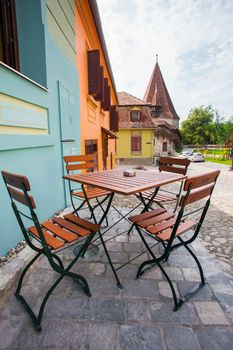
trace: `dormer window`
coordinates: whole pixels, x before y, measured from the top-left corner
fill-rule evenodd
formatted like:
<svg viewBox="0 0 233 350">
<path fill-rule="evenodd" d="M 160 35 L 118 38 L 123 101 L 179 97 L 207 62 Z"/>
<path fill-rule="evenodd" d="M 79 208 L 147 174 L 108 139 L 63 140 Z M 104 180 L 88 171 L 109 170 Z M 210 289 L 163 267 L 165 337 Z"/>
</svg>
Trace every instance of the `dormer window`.
<svg viewBox="0 0 233 350">
<path fill-rule="evenodd" d="M 131 110 L 130 115 L 130 121 L 135 122 L 136 122 L 140 121 L 141 117 L 141 111 L 139 110 Z"/>
</svg>

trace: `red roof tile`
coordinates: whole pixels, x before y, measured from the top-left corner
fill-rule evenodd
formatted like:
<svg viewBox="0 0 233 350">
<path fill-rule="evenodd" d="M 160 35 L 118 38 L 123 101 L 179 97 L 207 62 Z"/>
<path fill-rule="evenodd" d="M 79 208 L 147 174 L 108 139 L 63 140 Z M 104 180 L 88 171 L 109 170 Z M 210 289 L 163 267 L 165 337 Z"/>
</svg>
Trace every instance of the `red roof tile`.
<svg viewBox="0 0 233 350">
<path fill-rule="evenodd" d="M 118 92 L 118 98 L 120 107 L 122 105 L 149 105 L 150 103 L 144 101 L 139 99 L 136 97 L 132 95 L 125 92 Z"/>
</svg>

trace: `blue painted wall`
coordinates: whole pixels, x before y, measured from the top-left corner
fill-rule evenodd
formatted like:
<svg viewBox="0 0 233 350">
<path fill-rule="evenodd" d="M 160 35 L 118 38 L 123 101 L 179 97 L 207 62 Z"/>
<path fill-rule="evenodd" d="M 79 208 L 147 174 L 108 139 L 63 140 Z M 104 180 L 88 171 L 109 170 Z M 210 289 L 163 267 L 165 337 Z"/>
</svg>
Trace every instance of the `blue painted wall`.
<svg viewBox="0 0 233 350">
<path fill-rule="evenodd" d="M 65 198 L 64 184 L 62 177 L 64 170 L 62 157 L 63 153 L 61 143 L 60 108 L 60 104 L 58 86 L 58 82 L 62 83 L 74 95 L 73 116 L 73 120 L 75 143 L 79 153 L 79 122 L 80 118 L 79 111 L 79 86 L 77 68 L 66 56 L 61 47 L 51 35 L 47 28 L 46 11 L 46 4 L 44 0 L 40 0 L 41 11 L 35 15 L 39 16 L 36 22 L 44 26 L 44 48 L 45 58 L 42 58 L 46 66 L 44 70 L 45 74 L 43 80 L 37 79 L 35 71 L 34 79 L 41 84 L 47 85 L 48 91 L 45 90 L 7 68 L 0 65 L 0 92 L 5 94 L 37 105 L 43 107 L 48 108 L 49 120 L 49 135 L 44 136 L 40 135 L 24 135 L 0 134 L 0 169 L 20 174 L 24 174 L 28 177 L 31 184 L 32 193 L 37 205 L 37 213 L 40 220 L 44 220 L 50 217 L 57 211 L 65 207 L 66 203 Z M 10 201 L 2 180 L 0 178 L 0 233 L 0 255 L 4 255 L 10 248 L 14 246 L 23 238 L 10 205 Z M 28 67 L 26 61 L 23 62 L 24 53 L 21 51 L 21 66 L 24 67 L 24 73 L 30 75 L 35 66 Z M 23 41 L 20 45 L 22 51 L 26 44 Z M 28 25 L 32 25 L 33 21 L 29 21 L 24 25 Z M 28 10 L 26 15 L 31 16 Z M 21 32 L 26 31 L 22 27 Z M 39 73 L 42 67 L 38 67 Z M 28 40 L 21 37 L 21 40 Z M 26 30 L 30 30 L 27 26 Z"/>
</svg>

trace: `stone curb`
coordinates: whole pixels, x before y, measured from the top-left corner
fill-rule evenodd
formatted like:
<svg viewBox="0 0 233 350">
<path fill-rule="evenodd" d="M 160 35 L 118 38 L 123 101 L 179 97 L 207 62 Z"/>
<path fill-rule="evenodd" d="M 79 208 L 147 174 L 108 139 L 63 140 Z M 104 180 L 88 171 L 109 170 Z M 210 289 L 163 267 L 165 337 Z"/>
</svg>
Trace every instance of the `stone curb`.
<svg viewBox="0 0 233 350">
<path fill-rule="evenodd" d="M 7 296 L 7 292 L 15 285 L 22 269 L 29 261 L 36 254 L 27 246 L 19 252 L 16 257 L 8 262 L 2 267 L 0 269 L 0 297 L 1 299 Z"/>
</svg>

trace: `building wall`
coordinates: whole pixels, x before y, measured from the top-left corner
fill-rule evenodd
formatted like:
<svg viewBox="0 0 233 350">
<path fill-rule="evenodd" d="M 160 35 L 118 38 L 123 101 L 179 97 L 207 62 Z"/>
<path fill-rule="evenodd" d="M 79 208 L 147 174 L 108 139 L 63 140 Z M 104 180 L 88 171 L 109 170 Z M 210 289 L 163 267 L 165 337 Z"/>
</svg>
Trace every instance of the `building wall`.
<svg viewBox="0 0 233 350">
<path fill-rule="evenodd" d="M 113 91 L 111 80 L 109 74 L 95 26 L 87 1 L 77 0 L 75 12 L 76 16 L 77 48 L 77 63 L 79 74 L 80 93 L 81 125 L 81 152 L 85 154 L 85 140 L 97 140 L 98 144 L 98 168 L 99 170 L 103 169 L 102 152 L 102 144 L 101 127 L 108 129 L 110 125 L 109 112 L 101 110 L 101 104 L 95 100 L 92 96 L 88 95 L 87 52 L 89 50 L 100 49 L 100 58 L 101 64 L 104 68 L 104 76 L 107 77 L 111 87 L 111 103 L 112 105 L 116 104 L 116 97 Z M 107 168 L 110 168 L 111 159 L 110 158 L 111 152 L 115 160 L 115 140 L 109 140 L 108 154 L 109 154 L 107 161 Z"/>
<path fill-rule="evenodd" d="M 166 137 L 160 136 L 156 136 L 154 139 L 154 143 L 153 154 L 156 156 L 163 156 L 172 155 L 175 153 L 174 142 L 170 139 Z M 167 151 L 163 151 L 163 143 L 166 142 L 167 144 Z"/>
<path fill-rule="evenodd" d="M 153 146 L 152 142 L 153 138 L 153 130 L 149 129 L 146 130 L 142 129 L 132 129 L 134 130 L 126 129 L 121 129 L 117 134 L 118 139 L 117 142 L 117 151 L 116 156 L 118 159 L 121 158 L 132 158 L 136 159 L 147 158 L 152 158 L 152 152 Z M 141 132 L 142 142 L 141 141 L 142 148 L 141 153 L 136 154 L 131 152 L 131 133 L 134 132 Z"/>
<path fill-rule="evenodd" d="M 64 0 L 60 1 L 56 0 L 46 0 L 46 13 L 48 28 L 51 34 L 56 41 L 58 45 L 61 50 L 72 63 L 74 66 L 76 63 L 76 44 L 75 21 L 75 7 L 74 0 Z"/>
<path fill-rule="evenodd" d="M 31 2 L 23 0 L 15 2 L 21 4 L 21 10 L 17 14 L 19 30 L 20 58 L 21 73 L 25 74 L 29 79 L 7 67 L 0 64 L 0 159 L 1 169 L 20 174 L 26 175 L 31 183 L 31 189 L 37 205 L 37 213 L 41 221 L 50 217 L 57 211 L 66 206 L 65 188 L 62 176 L 64 174 L 63 155 L 72 151 L 80 152 L 79 140 L 80 136 L 80 126 L 79 85 L 77 67 L 74 61 L 74 48 L 67 49 L 68 45 L 67 40 L 72 41 L 71 38 L 74 27 L 67 32 L 67 19 L 71 23 L 75 23 L 74 1 L 70 0 L 56 1 L 35 0 Z M 0 255 L 4 255 L 10 248 L 23 238 L 10 205 L 9 197 L 4 186 L 2 179 L 0 179 L 1 194 L 0 199 L 1 214 L 0 229 Z M 72 135 L 74 142 L 61 144 L 62 133 L 61 126 L 61 118 L 67 115 L 72 122 Z M 21 34 L 29 32 L 33 33 L 33 43 L 30 51 L 30 35 L 25 36 Z M 34 65 L 26 61 L 32 61 L 35 54 L 39 55 L 34 61 Z M 63 9 L 67 10 L 65 18 L 62 14 Z M 27 12 L 22 13 L 27 3 Z M 44 86 L 38 86 L 38 82 Z M 26 56 L 24 49 L 28 52 Z M 24 18 L 29 17 L 30 21 Z M 39 65 L 44 62 L 44 66 Z"/>
</svg>

